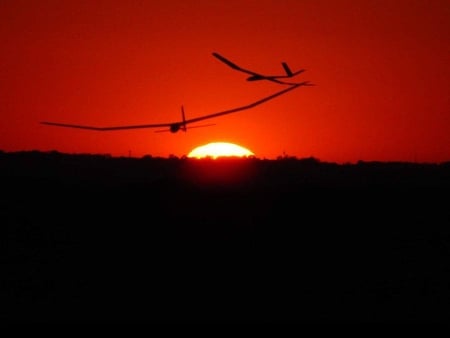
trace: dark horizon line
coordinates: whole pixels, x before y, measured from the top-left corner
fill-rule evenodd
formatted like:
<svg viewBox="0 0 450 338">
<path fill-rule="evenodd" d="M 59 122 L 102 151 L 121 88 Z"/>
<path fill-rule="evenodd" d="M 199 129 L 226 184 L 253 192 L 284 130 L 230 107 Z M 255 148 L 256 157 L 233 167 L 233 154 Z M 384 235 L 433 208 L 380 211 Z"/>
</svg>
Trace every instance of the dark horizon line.
<svg viewBox="0 0 450 338">
<path fill-rule="evenodd" d="M 52 155 L 80 157 L 82 156 L 101 157 L 111 159 L 150 159 L 169 160 L 216 161 L 230 160 L 255 161 L 270 161 L 274 162 L 279 161 L 295 161 L 319 164 L 338 165 L 343 166 L 347 165 L 370 164 L 397 164 L 420 165 L 450 165 L 450 160 L 438 162 L 424 162 L 414 161 L 392 160 L 387 161 L 375 160 L 358 160 L 354 162 L 343 162 L 341 163 L 321 160 L 313 156 L 301 157 L 286 154 L 280 155 L 275 158 L 271 158 L 259 157 L 255 155 L 245 156 L 220 156 L 216 158 L 209 156 L 201 158 L 192 158 L 185 155 L 178 156 L 170 153 L 167 157 L 161 156 L 155 156 L 150 154 L 146 154 L 138 157 L 129 155 L 128 156 L 122 155 L 118 156 L 107 153 L 70 153 L 53 150 L 44 151 L 40 150 L 29 150 L 7 151 L 0 149 L 0 155 L 12 155 L 33 154 Z"/>
</svg>

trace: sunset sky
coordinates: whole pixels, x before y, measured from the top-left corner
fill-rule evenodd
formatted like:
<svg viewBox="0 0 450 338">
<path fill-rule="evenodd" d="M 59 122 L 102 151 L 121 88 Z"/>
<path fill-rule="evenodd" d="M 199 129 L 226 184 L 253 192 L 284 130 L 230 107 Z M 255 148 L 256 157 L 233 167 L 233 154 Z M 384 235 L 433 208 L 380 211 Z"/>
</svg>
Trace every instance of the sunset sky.
<svg viewBox="0 0 450 338">
<path fill-rule="evenodd" d="M 311 156 L 328 162 L 387 161 L 441 162 L 450 160 L 450 0 L 189 0 L 141 1 L 132 0 L 74 1 L 42 0 L 38 1 L 2 0 L 0 4 L 0 114 L 0 151 L 33 150 L 105 154 L 116 156 L 184 156 L 197 146 L 213 142 L 229 142 L 249 148 L 257 157 L 271 159 L 284 154 L 301 158 Z M 316 86 L 298 88 L 252 109 L 208 120 L 216 125 L 174 133 L 155 133 L 155 129 L 145 129 L 101 132 L 41 125 L 40 121 L 105 126 L 175 122 L 181 118 L 180 106 L 184 106 L 187 119 L 248 104 L 282 89 L 280 85 L 266 81 L 248 82 L 245 74 L 235 71 L 212 56 L 213 51 L 219 53 L 241 66 L 261 73 L 274 74 L 283 73 L 281 62 L 286 61 L 293 70 L 307 69 L 294 80 L 313 82 Z"/>
</svg>

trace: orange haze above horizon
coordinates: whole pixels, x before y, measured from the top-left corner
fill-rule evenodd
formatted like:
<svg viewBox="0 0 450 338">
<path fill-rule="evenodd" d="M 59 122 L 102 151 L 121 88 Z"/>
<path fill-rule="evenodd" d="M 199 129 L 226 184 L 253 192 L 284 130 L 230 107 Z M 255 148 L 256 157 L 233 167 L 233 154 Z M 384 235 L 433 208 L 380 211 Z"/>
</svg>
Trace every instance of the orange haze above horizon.
<svg viewBox="0 0 450 338">
<path fill-rule="evenodd" d="M 450 8 L 448 0 L 402 0 L 358 1 L 311 0 L 147 1 L 7 1 L 0 4 L 0 101 L 1 105 L 0 150 L 10 151 L 33 150 L 109 154 L 116 156 L 182 156 L 198 146 L 219 140 L 237 144 L 252 150 L 261 158 L 274 158 L 284 154 L 301 158 L 312 156 L 321 160 L 341 163 L 361 160 L 439 162 L 450 161 L 450 43 Z M 208 120 L 213 126 L 172 133 L 155 133 L 153 129 L 142 129 L 104 132 L 54 127 L 38 124 L 43 121 L 104 126 L 141 124 L 178 121 L 181 117 L 180 106 L 184 106 L 187 119 L 248 104 L 281 89 L 280 85 L 266 81 L 248 82 L 246 74 L 235 71 L 213 57 L 211 52 L 217 52 L 243 67 L 261 73 L 278 74 L 283 72 L 281 62 L 286 61 L 293 70 L 307 69 L 294 80 L 313 82 L 316 87 L 301 87 L 254 108 Z"/>
</svg>

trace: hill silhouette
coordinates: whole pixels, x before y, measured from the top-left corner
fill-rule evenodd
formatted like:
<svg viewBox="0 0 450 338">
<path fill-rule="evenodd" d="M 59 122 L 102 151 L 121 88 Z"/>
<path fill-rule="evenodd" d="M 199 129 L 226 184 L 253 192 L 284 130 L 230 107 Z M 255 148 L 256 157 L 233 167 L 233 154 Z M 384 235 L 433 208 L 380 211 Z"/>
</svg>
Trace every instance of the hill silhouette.
<svg viewBox="0 0 450 338">
<path fill-rule="evenodd" d="M 450 297 L 448 266 L 450 251 L 450 209 L 447 204 L 450 185 L 450 163 L 435 164 L 364 162 L 353 164 L 324 163 L 314 158 L 240 159 L 197 160 L 184 158 L 130 158 L 101 155 L 30 151 L 26 152 L 0 153 L 0 176 L 2 191 L 0 208 L 2 265 L 0 318 L 43 319 L 113 318 L 124 319 L 351 319 L 374 320 L 399 319 L 447 319 L 450 313 L 447 305 Z"/>
</svg>

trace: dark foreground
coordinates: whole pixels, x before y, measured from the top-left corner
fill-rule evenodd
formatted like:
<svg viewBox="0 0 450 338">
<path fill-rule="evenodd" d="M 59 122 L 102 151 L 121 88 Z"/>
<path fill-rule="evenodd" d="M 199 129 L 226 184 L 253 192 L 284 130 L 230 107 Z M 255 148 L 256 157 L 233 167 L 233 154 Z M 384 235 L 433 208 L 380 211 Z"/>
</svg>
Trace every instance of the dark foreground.
<svg viewBox="0 0 450 338">
<path fill-rule="evenodd" d="M 6 319 L 345 319 L 372 320 L 405 319 L 450 319 L 450 205 L 450 164 L 366 163 L 343 165 L 320 163 L 314 159 L 265 161 L 255 159 L 207 161 L 175 159 L 132 159 L 30 152 L 12 154 L 0 153 L 0 179 L 1 189 L 0 220 L 1 262 L 0 317 Z"/>
</svg>

